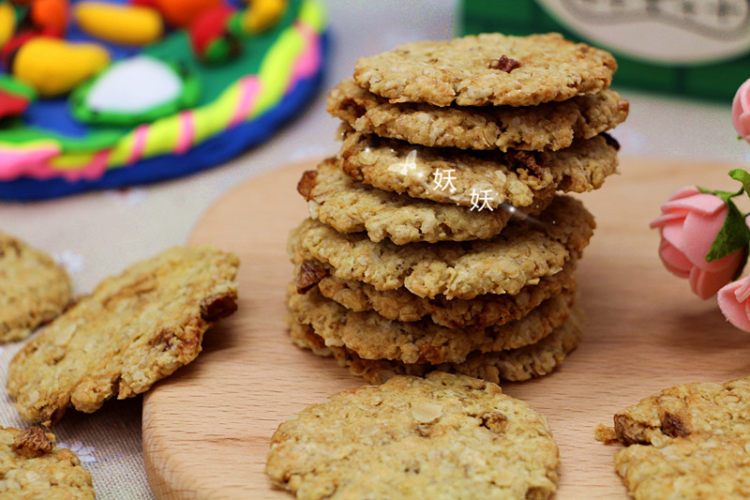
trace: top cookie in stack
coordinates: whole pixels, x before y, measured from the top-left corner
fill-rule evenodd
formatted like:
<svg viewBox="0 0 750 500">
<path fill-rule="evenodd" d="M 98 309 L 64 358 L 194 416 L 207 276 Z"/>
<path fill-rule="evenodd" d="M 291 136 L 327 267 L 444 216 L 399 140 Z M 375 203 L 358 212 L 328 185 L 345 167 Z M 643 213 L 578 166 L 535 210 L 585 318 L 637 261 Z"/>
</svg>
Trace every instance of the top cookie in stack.
<svg viewBox="0 0 750 500">
<path fill-rule="evenodd" d="M 488 34 L 438 42 L 413 43 L 358 61 L 353 78 L 343 81 L 329 94 L 328 111 L 343 121 L 341 152 L 303 175 L 297 190 L 309 201 L 310 215 L 290 236 L 289 251 L 296 268 L 296 282 L 289 292 L 290 323 L 294 343 L 331 356 L 370 380 L 382 380 L 395 373 L 421 374 L 435 367 L 490 379 L 522 380 L 550 372 L 580 340 L 580 315 L 575 306 L 575 266 L 594 229 L 593 219 L 580 202 L 555 192 L 584 192 L 599 188 L 617 168 L 617 143 L 605 133 L 627 117 L 628 103 L 609 87 L 617 63 L 609 53 L 550 34 L 523 37 Z"/>
</svg>

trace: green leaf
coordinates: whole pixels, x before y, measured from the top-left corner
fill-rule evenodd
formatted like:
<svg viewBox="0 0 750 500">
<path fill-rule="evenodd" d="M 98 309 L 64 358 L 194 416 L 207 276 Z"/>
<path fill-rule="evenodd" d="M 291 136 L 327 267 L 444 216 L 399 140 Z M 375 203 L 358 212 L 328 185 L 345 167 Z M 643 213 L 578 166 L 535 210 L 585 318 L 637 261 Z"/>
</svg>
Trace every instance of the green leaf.
<svg viewBox="0 0 750 500">
<path fill-rule="evenodd" d="M 745 250 L 745 263 L 747 260 L 747 249 L 750 242 L 750 230 L 745 222 L 744 217 L 732 201 L 727 200 L 728 212 L 723 225 L 706 256 L 706 261 L 711 262 L 717 260 L 738 250 Z"/>
<path fill-rule="evenodd" d="M 736 169 L 729 172 L 730 177 L 741 182 L 745 191 L 750 195 L 750 173 L 742 169 Z"/>
<path fill-rule="evenodd" d="M 729 203 L 732 198 L 738 196 L 744 192 L 744 187 L 737 192 L 731 192 L 719 190 L 712 190 L 698 186 L 697 189 L 701 192 L 705 194 L 711 194 L 716 196 L 723 200 L 725 203 Z"/>
</svg>

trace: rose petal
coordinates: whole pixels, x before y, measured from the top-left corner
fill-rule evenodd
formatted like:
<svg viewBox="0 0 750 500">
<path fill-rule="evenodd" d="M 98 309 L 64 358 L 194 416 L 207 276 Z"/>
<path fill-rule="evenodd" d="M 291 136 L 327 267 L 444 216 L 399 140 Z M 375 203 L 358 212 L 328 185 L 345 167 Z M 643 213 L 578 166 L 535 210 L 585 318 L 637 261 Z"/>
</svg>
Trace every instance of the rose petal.
<svg viewBox="0 0 750 500">
<path fill-rule="evenodd" d="M 739 116 L 737 122 L 740 126 L 735 126 L 736 130 L 737 130 L 739 135 L 743 137 L 746 141 L 750 141 L 750 109 Z"/>
<path fill-rule="evenodd" d="M 734 127 L 738 134 L 750 142 L 750 125 L 747 118 L 743 118 L 743 115 L 750 113 L 750 79 L 747 79 L 738 89 L 734 97 L 732 105 L 732 120 Z"/>
<path fill-rule="evenodd" d="M 715 215 L 723 209 L 726 209 L 726 205 L 723 200 L 712 194 L 698 192 L 692 196 L 669 201 L 662 205 L 662 211 L 667 212 L 675 210 L 687 210 L 691 213 L 699 213 L 707 215 Z"/>
<path fill-rule="evenodd" d="M 695 266 L 690 272 L 689 280 L 691 288 L 696 295 L 702 299 L 707 299 L 713 296 L 720 289 L 730 281 L 733 275 L 733 272 L 711 272 L 705 271 Z"/>
<path fill-rule="evenodd" d="M 662 227 L 672 222 L 679 221 L 681 222 L 687 215 L 689 213 L 686 211 L 678 212 L 673 212 L 667 213 L 660 216 L 649 224 L 650 229 L 658 228 Z"/>
<path fill-rule="evenodd" d="M 659 250 L 659 255 L 663 263 L 667 270 L 682 278 L 688 278 L 690 271 L 693 267 L 689 260 L 675 247 L 663 238 Z"/>
<path fill-rule="evenodd" d="M 669 199 L 669 201 L 672 201 L 692 196 L 701 193 L 696 186 L 684 186 L 674 193 Z"/>
<path fill-rule="evenodd" d="M 748 277 L 740 280 L 730 283 L 719 290 L 717 297 L 717 301 L 720 309 L 726 318 L 731 324 L 740 329 L 745 331 L 750 332 L 750 315 L 748 311 L 748 301 L 738 301 L 735 292 L 747 282 Z"/>
<path fill-rule="evenodd" d="M 729 262 L 721 259 L 711 262 L 706 262 L 706 257 L 716 237 L 723 225 L 726 217 L 726 205 L 722 212 L 709 216 L 699 213 L 690 213 L 686 218 L 682 230 L 682 241 L 676 245 L 686 256 L 693 264 L 705 270 L 716 272 L 732 264 Z"/>
</svg>

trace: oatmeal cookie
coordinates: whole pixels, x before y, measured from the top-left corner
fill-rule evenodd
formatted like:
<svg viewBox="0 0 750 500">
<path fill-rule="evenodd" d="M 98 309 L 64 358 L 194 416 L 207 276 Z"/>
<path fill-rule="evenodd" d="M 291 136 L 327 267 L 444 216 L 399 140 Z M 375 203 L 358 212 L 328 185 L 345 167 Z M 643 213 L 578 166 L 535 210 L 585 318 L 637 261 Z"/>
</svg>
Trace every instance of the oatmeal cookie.
<svg viewBox="0 0 750 500">
<path fill-rule="evenodd" d="M 366 231 L 371 240 L 377 242 L 387 238 L 397 245 L 421 241 L 432 243 L 439 241 L 460 241 L 492 238 L 501 232 L 510 220 L 538 214 L 548 206 L 555 193 L 551 190 L 538 193 L 533 205 L 523 208 L 517 208 L 504 204 L 494 210 L 470 210 L 464 207 L 423 200 L 377 189 L 355 181 L 341 170 L 335 159 L 329 158 L 321 163 L 316 170 L 305 171 L 298 185 L 298 191 L 308 202 L 310 216 L 344 233 Z"/>
<path fill-rule="evenodd" d="M 537 219 L 511 224 L 498 236 L 490 240 L 463 242 L 415 243 L 399 247 L 387 241 L 375 243 L 362 234 L 341 234 L 319 221 L 308 219 L 291 232 L 288 247 L 289 255 L 298 268 L 305 262 L 316 261 L 324 265 L 327 273 L 341 279 L 360 281 L 371 285 L 380 291 L 406 288 L 417 296 L 432 298 L 442 294 L 447 299 L 471 299 L 484 294 L 516 294 L 525 286 L 538 283 L 538 279 L 558 273 L 570 259 L 579 258 L 592 235 L 595 224 L 592 216 L 579 201 L 567 196 L 557 196 L 548 209 Z"/>
<path fill-rule="evenodd" d="M 593 95 L 579 96 L 566 101 L 523 107 L 461 107 L 457 106 L 441 107 L 418 103 L 393 103 L 360 87 L 351 78 L 342 82 L 329 93 L 326 107 L 330 114 L 341 119 L 358 132 L 396 139 L 428 147 L 453 147 L 462 149 L 506 151 L 510 149 L 535 151 L 564 149 L 570 146 L 575 138 L 591 138 L 616 126 L 628 117 L 629 103 L 612 90 L 605 90 Z"/>
<path fill-rule="evenodd" d="M 604 135 L 575 141 L 571 147 L 558 151 L 529 152 L 513 151 L 506 153 L 491 151 L 478 152 L 453 149 L 426 148 L 399 141 L 354 132 L 347 134 L 339 154 L 343 170 L 355 180 L 379 189 L 446 204 L 456 204 L 481 211 L 496 208 L 504 202 L 519 208 L 531 205 L 537 200 L 537 194 L 552 190 L 581 193 L 597 189 L 602 186 L 606 178 L 617 171 L 617 145 L 611 137 Z M 452 180 L 449 187 L 446 180 L 449 176 Z"/>
<path fill-rule="evenodd" d="M 498 325 L 492 325 L 484 329 L 451 329 L 436 325 L 428 320 L 416 322 L 402 322 L 386 319 L 374 312 L 356 312 L 348 310 L 335 302 L 324 297 L 314 288 L 303 294 L 297 293 L 293 282 L 288 288 L 288 308 L 293 321 L 311 325 L 316 334 L 322 338 L 328 346 L 345 347 L 365 359 L 383 359 L 398 360 L 408 364 L 421 363 L 439 364 L 444 362 L 461 363 L 472 351 L 489 352 L 513 349 L 536 343 L 562 325 L 569 316 L 575 297 L 575 292 L 557 295 L 548 299 L 521 319 Z"/>
<path fill-rule="evenodd" d="M 427 318 L 437 325 L 457 329 L 480 329 L 520 319 L 525 316 L 544 301 L 558 294 L 574 292 L 577 286 L 574 276 L 576 261 L 570 261 L 559 273 L 541 278 L 538 284 L 525 286 L 515 295 L 480 295 L 471 300 L 454 299 L 448 301 L 443 295 L 430 299 L 416 296 L 404 288 L 386 291 L 378 291 L 373 286 L 357 281 L 340 279 L 325 273 L 317 284 L 318 291 L 325 297 L 335 301 L 350 310 L 358 312 L 373 311 L 388 319 L 407 322 L 414 322 Z"/>
<path fill-rule="evenodd" d="M 7 388 L 22 418 L 49 426 L 60 419 L 68 406 L 90 414 L 100 408 L 104 401 L 114 396 L 123 399 L 146 391 L 157 381 L 192 361 L 199 353 L 204 332 L 219 319 L 233 313 L 237 306 L 237 286 L 235 280 L 239 263 L 237 257 L 208 247 L 188 248 L 175 247 L 152 258 L 133 265 L 118 276 L 104 279 L 90 295 L 82 299 L 18 352 L 10 364 Z"/>
<path fill-rule="evenodd" d="M 709 383 L 695 383 L 670 387 L 614 415 L 614 429 L 601 428 L 596 431 L 599 440 L 617 440 L 628 446 L 615 455 L 615 468 L 636 500 L 653 500 L 666 498 L 699 499 L 715 498 L 738 499 L 750 497 L 750 378 L 743 378 L 723 384 Z"/>
<path fill-rule="evenodd" d="M 45 432 L 41 427 L 31 427 L 25 430 L 0 427 L 0 497 L 7 499 L 14 498 L 56 500 L 93 500 L 95 496 L 91 476 L 82 466 L 80 461 L 71 450 L 54 446 L 54 436 Z"/>
<path fill-rule="evenodd" d="M 425 377 L 395 377 L 381 385 L 367 385 L 331 396 L 327 402 L 311 406 L 280 425 L 272 437 L 266 470 L 273 483 L 306 499 L 370 498 L 424 498 L 437 499 L 462 498 L 547 499 L 555 492 L 557 479 L 558 451 L 545 418 L 523 402 L 505 395 L 496 384 L 464 376 L 433 372 Z"/>
<path fill-rule="evenodd" d="M 0 342 L 14 341 L 25 338 L 37 327 L 52 320 L 62 313 L 71 300 L 71 283 L 68 274 L 48 255 L 29 246 L 16 238 L 0 232 Z"/>
<path fill-rule="evenodd" d="M 607 52 L 581 43 L 577 44 L 566 40 L 558 33 L 538 34 L 522 37 L 492 33 L 440 41 L 423 41 L 401 45 L 392 50 L 357 60 L 353 77 L 359 86 L 394 102 L 423 102 L 438 106 L 448 106 L 454 103 L 461 106 L 505 105 L 512 106 L 534 106 L 545 102 L 566 100 L 579 95 L 596 93 L 608 87 L 618 66 L 613 56 Z"/>
<path fill-rule="evenodd" d="M 326 346 L 324 340 L 316 334 L 311 326 L 289 321 L 292 341 L 299 347 L 312 350 L 317 356 L 333 356 L 342 367 L 347 367 L 352 374 L 362 377 L 370 383 L 380 383 L 395 375 L 404 374 L 421 376 L 435 369 L 481 378 L 497 384 L 502 380 L 515 381 L 523 381 L 550 374 L 561 364 L 567 355 L 577 347 L 582 336 L 581 315 L 580 311 L 574 307 L 568 320 L 551 334 L 534 344 L 513 350 L 485 353 L 472 353 L 463 363 L 444 363 L 439 365 L 421 364 L 405 364 L 399 361 L 385 360 L 366 360 L 344 347 Z"/>
</svg>

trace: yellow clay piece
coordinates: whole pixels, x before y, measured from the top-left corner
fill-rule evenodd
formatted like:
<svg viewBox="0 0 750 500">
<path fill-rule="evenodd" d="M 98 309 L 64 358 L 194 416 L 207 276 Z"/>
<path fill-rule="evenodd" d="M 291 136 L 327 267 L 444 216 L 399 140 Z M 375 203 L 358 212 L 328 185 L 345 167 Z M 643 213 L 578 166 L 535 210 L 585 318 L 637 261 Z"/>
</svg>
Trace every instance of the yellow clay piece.
<svg viewBox="0 0 750 500">
<path fill-rule="evenodd" d="M 132 6 L 94 1 L 83 1 L 76 4 L 74 14 L 75 21 L 82 30 L 93 36 L 106 41 L 131 46 L 141 46 L 149 44 L 161 38 L 163 33 L 163 25 L 160 14 L 154 9 L 146 7 Z"/>
<path fill-rule="evenodd" d="M 242 27 L 244 31 L 253 34 L 258 33 L 270 28 L 275 25 L 283 13 L 286 7 L 286 0 L 250 0 L 250 5 L 242 17 Z"/>
<path fill-rule="evenodd" d="M 65 94 L 104 68 L 109 64 L 109 54 L 102 46 L 91 43 L 70 43 L 60 39 L 45 37 L 37 37 L 25 43 L 18 52 L 13 65 L 13 76 L 35 88 L 41 96 L 50 97 Z"/>
<path fill-rule="evenodd" d="M 0 46 L 4 45 L 13 36 L 16 26 L 16 19 L 15 10 L 9 2 L 2 2 L 0 5 Z"/>
</svg>

